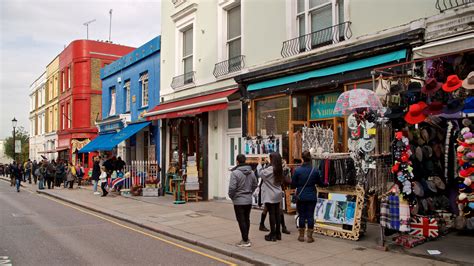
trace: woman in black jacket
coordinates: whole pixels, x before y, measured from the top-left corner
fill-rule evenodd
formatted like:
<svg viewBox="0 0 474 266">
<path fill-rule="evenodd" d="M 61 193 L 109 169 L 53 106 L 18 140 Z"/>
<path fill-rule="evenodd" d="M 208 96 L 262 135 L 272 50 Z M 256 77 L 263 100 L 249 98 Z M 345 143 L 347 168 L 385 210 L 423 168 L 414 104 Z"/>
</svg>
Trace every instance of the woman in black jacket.
<svg viewBox="0 0 474 266">
<path fill-rule="evenodd" d="M 94 159 L 92 174 L 91 178 L 93 183 L 93 190 L 95 195 L 100 195 L 100 192 L 97 191 L 98 185 L 99 177 L 101 173 L 100 168 L 100 160 L 98 156 L 97 155 Z"/>
</svg>

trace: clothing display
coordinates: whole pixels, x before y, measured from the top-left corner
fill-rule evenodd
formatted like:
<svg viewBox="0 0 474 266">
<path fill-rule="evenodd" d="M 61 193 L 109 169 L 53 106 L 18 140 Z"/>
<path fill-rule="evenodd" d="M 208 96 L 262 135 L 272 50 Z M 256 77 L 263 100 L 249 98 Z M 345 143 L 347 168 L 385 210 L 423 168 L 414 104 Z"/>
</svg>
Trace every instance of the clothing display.
<svg viewBox="0 0 474 266">
<path fill-rule="evenodd" d="M 293 150 L 292 155 L 293 159 L 298 160 L 302 160 L 302 143 L 302 133 L 301 131 L 297 131 L 293 133 Z"/>
<path fill-rule="evenodd" d="M 258 155 L 269 154 L 274 152 L 281 153 L 282 150 L 281 145 L 282 145 L 281 136 L 277 136 L 271 135 L 273 136 L 259 136 L 253 137 L 249 136 L 242 138 L 243 148 L 243 153 L 247 155 Z"/>
<path fill-rule="evenodd" d="M 330 186 L 337 185 L 356 185 L 356 174 L 353 161 L 348 154 L 330 154 L 326 156 L 313 156 L 313 166 L 318 169 L 319 169 L 323 184 Z"/>
<path fill-rule="evenodd" d="M 319 126 L 313 127 L 302 127 L 302 151 L 309 151 L 313 154 L 334 153 L 334 133 L 332 129 L 326 129 Z"/>
</svg>

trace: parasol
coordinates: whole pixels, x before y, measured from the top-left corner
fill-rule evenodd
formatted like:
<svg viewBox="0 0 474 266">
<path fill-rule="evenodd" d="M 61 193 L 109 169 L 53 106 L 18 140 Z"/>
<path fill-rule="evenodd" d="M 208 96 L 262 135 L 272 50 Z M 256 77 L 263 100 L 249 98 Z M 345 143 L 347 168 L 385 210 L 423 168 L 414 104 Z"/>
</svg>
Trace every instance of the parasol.
<svg viewBox="0 0 474 266">
<path fill-rule="evenodd" d="M 374 91 L 366 89 L 352 89 L 354 90 L 347 91 L 343 93 L 339 96 L 334 109 L 334 114 L 340 114 L 347 115 L 351 113 L 356 109 L 361 108 L 367 108 L 376 111 L 382 111 L 383 106 Z"/>
</svg>

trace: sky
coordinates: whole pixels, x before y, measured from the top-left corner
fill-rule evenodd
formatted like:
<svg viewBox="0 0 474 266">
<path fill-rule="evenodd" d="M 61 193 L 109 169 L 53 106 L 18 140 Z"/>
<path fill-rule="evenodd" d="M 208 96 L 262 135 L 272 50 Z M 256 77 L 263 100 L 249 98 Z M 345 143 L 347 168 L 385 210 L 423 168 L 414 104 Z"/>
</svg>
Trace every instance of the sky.
<svg viewBox="0 0 474 266">
<path fill-rule="evenodd" d="M 89 25 L 89 39 L 96 40 L 108 40 L 109 32 L 109 10 L 113 8 L 112 19 L 112 42 L 133 47 L 138 47 L 160 34 L 161 30 L 160 23 L 160 0 L 14 0 L 0 0 L 0 140 L 12 135 L 12 125 L 11 120 L 15 117 L 18 121 L 18 125 L 29 131 L 29 94 L 31 85 L 45 70 L 47 65 L 71 42 L 78 39 L 86 39 L 86 27 L 83 23 L 95 19 L 97 20 Z"/>
</svg>

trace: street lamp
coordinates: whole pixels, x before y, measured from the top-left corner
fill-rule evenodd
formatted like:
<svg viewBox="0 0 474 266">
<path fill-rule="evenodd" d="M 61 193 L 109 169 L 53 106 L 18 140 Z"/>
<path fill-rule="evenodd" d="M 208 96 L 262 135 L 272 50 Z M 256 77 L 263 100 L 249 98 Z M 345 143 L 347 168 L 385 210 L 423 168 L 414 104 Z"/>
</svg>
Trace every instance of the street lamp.
<svg viewBox="0 0 474 266">
<path fill-rule="evenodd" d="M 13 133 L 13 153 L 14 151 L 13 158 L 14 162 L 15 160 L 16 155 L 15 150 L 15 142 L 16 132 L 15 130 L 17 125 L 17 121 L 15 117 L 12 119 Z"/>
</svg>

